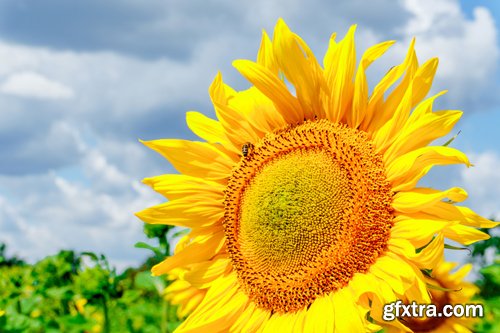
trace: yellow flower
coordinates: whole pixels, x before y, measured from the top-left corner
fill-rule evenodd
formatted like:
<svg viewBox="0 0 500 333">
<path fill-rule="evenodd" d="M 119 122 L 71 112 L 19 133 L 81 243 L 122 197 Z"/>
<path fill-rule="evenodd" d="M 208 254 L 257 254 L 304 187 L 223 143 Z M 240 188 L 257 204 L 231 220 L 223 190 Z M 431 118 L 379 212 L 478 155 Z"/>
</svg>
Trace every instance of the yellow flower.
<svg viewBox="0 0 500 333">
<path fill-rule="evenodd" d="M 84 314 L 85 310 L 84 308 L 87 303 L 88 303 L 87 299 L 83 298 L 80 298 L 75 301 L 75 306 L 79 314 Z"/>
<path fill-rule="evenodd" d="M 32 318 L 36 318 L 40 317 L 40 316 L 42 313 L 40 309 L 37 309 L 33 310 L 30 314 L 30 315 Z"/>
<path fill-rule="evenodd" d="M 0 310 L 0 317 L 4 316 L 6 312 L 4 310 Z"/>
<path fill-rule="evenodd" d="M 97 324 L 93 326 L 92 325 L 91 332 L 94 333 L 98 333 L 102 332 L 102 326 L 101 324 Z"/>
<path fill-rule="evenodd" d="M 353 27 L 339 43 L 333 34 L 322 67 L 304 41 L 279 20 L 272 40 L 264 33 L 257 61 L 239 60 L 233 64 L 252 84 L 251 88 L 238 92 L 223 83 L 219 73 L 209 89 L 218 121 L 193 111 L 187 114 L 188 127 L 204 142 L 170 139 L 143 142 L 169 160 L 180 173 L 148 178 L 143 181 L 170 201 L 136 213 L 145 222 L 187 227 L 191 230 L 182 249 L 153 268 L 154 275 L 168 274 L 177 269 L 184 270 L 179 278 L 195 288 L 208 289 L 201 302 L 178 328 L 177 332 L 233 331 L 238 332 L 358 332 L 379 330 L 383 305 L 404 297 L 409 289 L 419 302 L 430 302 L 422 269 L 433 269 L 443 252 L 443 236 L 466 245 L 489 237 L 475 228 L 496 226 L 468 209 L 443 200 L 464 201 L 466 192 L 456 187 L 442 191 L 415 186 L 433 165 L 469 164 L 467 157 L 458 150 L 443 146 L 426 146 L 432 141 L 448 133 L 461 116 L 459 111 L 432 111 L 432 103 L 441 93 L 425 100 L 437 67 L 437 59 L 432 59 L 419 66 L 412 42 L 403 63 L 392 68 L 375 87 L 370 97 L 365 70 L 394 43 L 386 42 L 371 47 L 362 55 L 357 71 Z"/>
<path fill-rule="evenodd" d="M 431 303 L 435 305 L 438 312 L 442 312 L 445 305 L 462 305 L 466 306 L 480 303 L 471 301 L 472 297 L 479 292 L 479 288 L 472 283 L 462 280 L 472 268 L 471 264 L 464 265 L 454 273 L 450 272 L 458 265 L 455 263 L 445 262 L 441 262 L 432 270 L 432 277 L 426 277 L 426 282 L 430 285 L 438 287 L 434 289 L 429 289 L 431 296 Z M 441 317 L 407 318 L 399 319 L 409 330 L 396 329 L 392 327 L 388 328 L 387 333 L 392 333 L 408 331 L 415 332 L 441 333 L 456 332 L 471 332 L 474 325 L 479 319 L 478 317 L 466 316 L 461 317 L 453 316 L 447 317 L 442 315 Z"/>
<path fill-rule="evenodd" d="M 92 326 L 91 331 L 91 332 L 95 333 L 99 333 L 103 331 L 103 327 L 104 321 L 105 320 L 104 315 L 100 312 L 94 312 L 91 316 L 95 321 L 96 323 Z"/>
</svg>

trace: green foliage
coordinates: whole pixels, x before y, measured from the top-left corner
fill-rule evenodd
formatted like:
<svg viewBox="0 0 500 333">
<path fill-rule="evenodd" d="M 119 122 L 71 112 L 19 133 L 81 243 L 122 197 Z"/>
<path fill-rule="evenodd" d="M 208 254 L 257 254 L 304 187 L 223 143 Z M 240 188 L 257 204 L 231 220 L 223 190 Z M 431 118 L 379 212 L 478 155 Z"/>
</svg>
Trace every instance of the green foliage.
<svg viewBox="0 0 500 333">
<path fill-rule="evenodd" d="M 168 235 L 174 227 L 166 225 L 160 225 L 144 224 L 143 231 L 147 238 L 152 239 L 158 239 L 158 246 L 154 246 L 143 242 L 139 242 L 135 244 L 136 248 L 146 249 L 152 251 L 154 255 L 153 260 L 157 262 L 161 261 L 166 257 L 170 255 L 170 245 L 168 241 Z"/>
<path fill-rule="evenodd" d="M 476 326 L 476 331 L 482 333 L 495 333 L 500 332 L 500 258 L 498 254 L 500 249 L 500 237 L 492 234 L 488 228 L 481 231 L 483 231 L 491 235 L 490 239 L 474 244 L 472 252 L 473 260 L 476 264 L 483 266 L 479 271 L 480 276 L 476 283 L 480 289 L 480 297 L 484 305 L 485 311 L 485 318 Z M 492 261 L 488 259 L 488 253 L 493 254 L 496 256 Z"/>
<path fill-rule="evenodd" d="M 9 258 L 6 257 L 6 245 L 4 244 L 0 244 L 0 267 L 3 266 L 10 266 L 23 265 L 24 263 L 23 261 L 15 257 Z"/>
<path fill-rule="evenodd" d="M 123 274 L 117 274 L 115 270 L 110 268 L 106 258 L 92 253 L 78 254 L 72 251 L 62 251 L 54 256 L 47 257 L 33 265 L 28 265 L 15 258 L 7 259 L 4 255 L 6 246 L 0 246 L 0 254 L 3 260 L 0 265 L 0 332 L 10 333 L 101 332 L 123 332 L 142 333 L 171 332 L 180 323 L 175 313 L 176 308 L 168 304 L 162 296 L 167 282 L 161 277 L 152 277 L 147 266 L 140 269 L 127 269 Z M 86 260 L 91 263 L 85 265 Z"/>
</svg>

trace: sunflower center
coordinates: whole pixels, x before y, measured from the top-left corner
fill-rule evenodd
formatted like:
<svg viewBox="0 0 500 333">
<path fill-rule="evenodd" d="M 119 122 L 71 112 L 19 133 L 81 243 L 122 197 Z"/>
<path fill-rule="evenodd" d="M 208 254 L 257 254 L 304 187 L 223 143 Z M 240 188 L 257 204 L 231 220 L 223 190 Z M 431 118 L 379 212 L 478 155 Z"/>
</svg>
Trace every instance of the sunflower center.
<svg viewBox="0 0 500 333">
<path fill-rule="evenodd" d="M 335 243 L 345 225 L 340 223 L 344 208 L 344 203 L 350 200 L 351 191 L 349 187 L 348 175 L 328 153 L 319 149 L 298 149 L 275 159 L 266 164 L 262 169 L 250 182 L 243 194 L 241 208 L 239 239 L 242 254 L 251 266 L 259 270 L 271 269 L 282 274 L 291 274 L 298 270 L 302 263 L 315 261 Z"/>
<path fill-rule="evenodd" d="M 227 248 L 243 289 L 257 305 L 268 310 L 281 313 L 297 311 L 311 304 L 315 298 L 346 286 L 355 273 L 367 271 L 381 253 L 385 251 L 392 223 L 392 193 L 386 179 L 381 158 L 375 151 L 366 133 L 341 125 L 321 120 L 308 122 L 269 134 L 251 149 L 234 170 L 229 180 L 225 195 L 225 211 L 224 226 L 227 239 Z"/>
</svg>

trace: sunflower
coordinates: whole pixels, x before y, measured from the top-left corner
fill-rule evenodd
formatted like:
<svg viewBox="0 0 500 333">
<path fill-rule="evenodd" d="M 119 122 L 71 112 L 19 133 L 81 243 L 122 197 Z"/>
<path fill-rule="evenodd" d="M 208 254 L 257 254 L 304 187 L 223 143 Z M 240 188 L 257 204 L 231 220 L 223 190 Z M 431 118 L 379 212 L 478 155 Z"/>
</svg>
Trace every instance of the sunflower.
<svg viewBox="0 0 500 333">
<path fill-rule="evenodd" d="M 435 287 L 429 289 L 431 297 L 431 302 L 435 305 L 438 312 L 442 312 L 445 305 L 454 305 L 477 304 L 477 302 L 471 301 L 471 298 L 479 292 L 479 288 L 472 283 L 462 280 L 472 268 L 471 264 L 464 265 L 453 273 L 451 271 L 458 265 L 454 263 L 441 261 L 432 271 L 432 275 L 426 278 L 428 285 Z M 413 332 L 443 333 L 454 332 L 471 332 L 474 325 L 479 319 L 475 317 L 460 317 L 450 316 L 452 317 L 441 316 L 443 317 L 405 318 L 398 319 Z M 399 329 L 389 328 L 386 333 L 391 333 L 402 332 Z"/>
<path fill-rule="evenodd" d="M 466 245 L 489 237 L 474 227 L 493 227 L 494 223 L 482 218 L 467 208 L 455 205 L 466 198 L 466 191 L 455 187 L 443 191 L 415 186 L 433 165 L 470 164 L 461 151 L 445 146 L 427 146 L 431 141 L 448 134 L 461 115 L 460 111 L 432 111 L 433 100 L 442 93 L 423 100 L 430 88 L 437 65 L 437 59 L 432 59 L 419 66 L 412 42 L 403 63 L 389 70 L 369 95 L 365 70 L 392 45 L 392 40 L 373 46 L 364 53 L 356 70 L 354 25 L 340 43 L 333 34 L 321 66 L 305 42 L 280 19 L 277 23 L 272 41 L 264 31 L 256 62 L 240 59 L 233 64 L 252 85 L 249 89 L 237 92 L 222 82 L 221 74 L 217 75 L 209 90 L 217 118 L 211 119 L 197 112 L 187 112 L 187 125 L 202 141 L 168 139 L 149 141 L 144 144 L 163 155 L 181 173 L 157 176 L 144 181 L 170 201 L 136 213 L 143 221 L 191 228 L 184 248 L 151 269 L 154 275 L 167 274 L 178 267 L 186 271 L 181 278 L 193 287 L 208 289 L 202 301 L 178 328 L 176 332 L 358 332 L 379 330 L 383 305 L 408 296 L 420 302 L 430 301 L 423 269 L 433 269 L 443 253 L 443 236 Z"/>
</svg>

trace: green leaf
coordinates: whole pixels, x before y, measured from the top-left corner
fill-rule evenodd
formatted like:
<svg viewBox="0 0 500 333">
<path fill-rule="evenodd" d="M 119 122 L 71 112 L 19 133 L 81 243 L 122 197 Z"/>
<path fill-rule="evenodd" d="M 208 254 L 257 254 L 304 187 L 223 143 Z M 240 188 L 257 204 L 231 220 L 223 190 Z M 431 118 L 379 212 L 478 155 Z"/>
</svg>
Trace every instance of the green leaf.
<svg viewBox="0 0 500 333">
<path fill-rule="evenodd" d="M 191 229 L 186 228 L 184 229 L 182 229 L 178 231 L 172 235 L 173 238 L 177 238 L 188 234 L 190 230 Z"/>
<path fill-rule="evenodd" d="M 162 253 L 159 248 L 152 246 L 144 242 L 137 242 L 134 246 L 135 248 L 139 248 L 146 249 L 153 251 L 156 255 L 161 256 L 162 256 Z"/>
<path fill-rule="evenodd" d="M 7 319 L 7 332 L 9 329 L 11 330 L 23 332 L 27 330 L 29 328 L 30 324 L 30 319 L 28 316 L 16 313 L 11 313 Z"/>
<path fill-rule="evenodd" d="M 430 269 L 422 269 L 421 272 L 425 275 L 432 278 L 432 270 Z"/>
<path fill-rule="evenodd" d="M 151 274 L 151 273 L 147 271 L 145 272 L 141 272 L 136 275 L 135 279 L 135 283 L 136 287 L 146 290 L 151 291 L 155 291 L 156 288 L 154 282 L 154 278 Z"/>
<path fill-rule="evenodd" d="M 67 286 L 63 287 L 55 288 L 50 288 L 46 291 L 48 296 L 54 299 L 58 300 L 69 299 L 72 297 L 71 286 Z"/>
<path fill-rule="evenodd" d="M 133 303 L 140 298 L 142 294 L 141 291 L 137 290 L 126 290 L 120 299 L 120 303 L 121 302 L 125 304 L 129 304 Z"/>
<path fill-rule="evenodd" d="M 144 271 L 146 272 L 141 272 L 136 275 L 135 280 L 136 287 L 141 288 L 145 290 L 158 292 L 158 294 L 161 294 L 165 288 L 165 284 L 164 280 L 160 277 L 153 277 L 149 271 Z"/>
<path fill-rule="evenodd" d="M 427 283 L 426 282 L 426 286 L 430 289 L 439 290 L 439 291 L 448 292 L 456 292 L 460 290 L 461 289 L 456 290 L 454 289 L 446 288 L 439 286 L 434 285 Z"/>
<path fill-rule="evenodd" d="M 470 256 L 472 252 L 471 251 L 469 248 L 463 247 L 459 247 L 450 245 L 445 243 L 444 245 L 445 249 L 456 250 L 465 250 L 469 252 L 468 255 Z"/>
<path fill-rule="evenodd" d="M 4 331 L 2 329 L 6 326 L 7 320 L 7 315 L 4 314 L 3 316 L 0 316 L 0 332 Z"/>
<path fill-rule="evenodd" d="M 460 129 L 456 135 L 455 135 L 450 139 L 442 145 L 442 146 L 446 147 L 454 141 L 461 132 L 461 131 Z"/>
<path fill-rule="evenodd" d="M 42 301 L 42 298 L 39 296 L 34 296 L 36 297 L 25 298 L 20 300 L 21 304 L 21 308 L 23 311 L 23 313 L 28 314 L 32 312 Z"/>
<path fill-rule="evenodd" d="M 93 261 L 97 263 L 99 262 L 99 259 L 95 253 L 91 252 L 82 252 L 81 255 L 83 256 L 87 256 L 91 258 L 92 260 Z"/>
<path fill-rule="evenodd" d="M 494 264 L 480 269 L 480 273 L 495 284 L 499 286 L 500 286 L 500 265 L 496 265 Z"/>
</svg>

